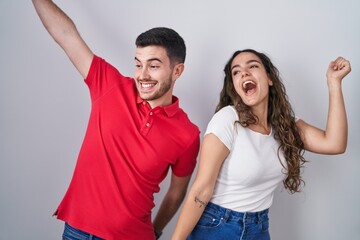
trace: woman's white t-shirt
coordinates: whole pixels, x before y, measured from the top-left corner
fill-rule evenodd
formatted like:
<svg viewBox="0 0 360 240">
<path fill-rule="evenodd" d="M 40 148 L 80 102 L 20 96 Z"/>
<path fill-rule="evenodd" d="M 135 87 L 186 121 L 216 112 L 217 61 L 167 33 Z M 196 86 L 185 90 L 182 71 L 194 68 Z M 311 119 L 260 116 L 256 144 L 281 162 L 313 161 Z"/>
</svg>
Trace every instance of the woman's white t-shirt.
<svg viewBox="0 0 360 240">
<path fill-rule="evenodd" d="M 230 151 L 230 153 L 224 161 L 220 170 L 216 183 L 212 199 L 210 201 L 223 207 L 241 212 L 254 212 L 261 211 L 268 208 L 272 205 L 274 192 L 277 187 L 286 177 L 285 172 L 281 164 L 278 155 L 282 162 L 286 165 L 282 151 L 278 151 L 279 144 L 275 141 L 272 130 L 268 136 L 243 127 L 238 123 L 234 123 L 239 119 L 234 106 L 227 106 L 218 111 L 213 117 L 209 123 L 205 134 L 213 134 L 219 138 Z"/>
</svg>

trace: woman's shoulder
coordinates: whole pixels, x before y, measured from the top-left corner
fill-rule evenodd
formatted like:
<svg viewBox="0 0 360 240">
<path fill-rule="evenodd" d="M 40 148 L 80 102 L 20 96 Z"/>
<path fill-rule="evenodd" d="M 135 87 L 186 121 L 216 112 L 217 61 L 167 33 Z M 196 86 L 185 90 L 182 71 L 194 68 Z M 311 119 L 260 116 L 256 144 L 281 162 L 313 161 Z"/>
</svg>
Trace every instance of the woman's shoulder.
<svg viewBox="0 0 360 240">
<path fill-rule="evenodd" d="M 238 120 L 238 115 L 234 107 L 235 106 L 229 105 L 222 108 L 214 114 L 213 119 L 215 118 L 216 119 L 229 120 L 233 121 L 233 122 Z"/>
</svg>

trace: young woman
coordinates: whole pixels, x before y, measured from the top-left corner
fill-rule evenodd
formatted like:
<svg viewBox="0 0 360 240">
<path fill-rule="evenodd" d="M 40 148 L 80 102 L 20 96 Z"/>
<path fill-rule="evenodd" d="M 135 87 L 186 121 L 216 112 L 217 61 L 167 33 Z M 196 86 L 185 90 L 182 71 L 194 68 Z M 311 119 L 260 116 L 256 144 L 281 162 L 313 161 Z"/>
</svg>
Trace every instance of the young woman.
<svg viewBox="0 0 360 240">
<path fill-rule="evenodd" d="M 350 62 L 341 57 L 331 62 L 327 71 L 327 81 L 329 92 L 329 109 L 326 130 L 321 130 L 295 117 L 277 69 L 266 55 L 253 50 L 248 49 L 241 51 L 236 51 L 225 66 L 224 85 L 220 95 L 220 100 L 215 114 L 209 123 L 205 134 L 200 153 L 200 161 L 197 175 L 192 185 L 180 215 L 176 228 L 172 237 L 173 240 L 185 239 L 208 240 L 254 239 L 255 240 L 270 239 L 268 228 L 268 210 L 272 203 L 275 188 L 282 182 L 291 193 L 299 192 L 303 181 L 301 177 L 301 167 L 306 161 L 303 156 L 304 150 L 322 154 L 339 154 L 345 151 L 347 144 L 347 119 L 340 81 L 351 71 Z"/>
</svg>

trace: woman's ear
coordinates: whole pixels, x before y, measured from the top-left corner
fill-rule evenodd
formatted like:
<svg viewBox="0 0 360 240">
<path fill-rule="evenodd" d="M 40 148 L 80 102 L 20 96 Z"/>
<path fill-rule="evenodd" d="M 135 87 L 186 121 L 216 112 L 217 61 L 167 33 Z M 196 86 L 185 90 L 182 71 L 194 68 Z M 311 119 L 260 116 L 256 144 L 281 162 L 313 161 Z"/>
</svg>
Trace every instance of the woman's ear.
<svg viewBox="0 0 360 240">
<path fill-rule="evenodd" d="M 268 82 L 269 86 L 273 86 L 273 81 L 269 78 L 268 77 Z"/>
</svg>

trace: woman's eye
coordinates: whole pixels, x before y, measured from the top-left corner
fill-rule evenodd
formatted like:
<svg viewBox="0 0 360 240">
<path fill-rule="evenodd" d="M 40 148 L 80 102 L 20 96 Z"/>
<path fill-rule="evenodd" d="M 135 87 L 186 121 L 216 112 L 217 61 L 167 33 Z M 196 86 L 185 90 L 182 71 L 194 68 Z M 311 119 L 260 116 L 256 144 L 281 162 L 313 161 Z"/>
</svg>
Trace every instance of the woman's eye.
<svg viewBox="0 0 360 240">
<path fill-rule="evenodd" d="M 233 74 L 233 76 L 235 76 L 241 72 L 239 71 L 234 71 Z"/>
<path fill-rule="evenodd" d="M 257 65 L 253 65 L 249 67 L 252 69 L 253 68 L 258 68 L 258 66 Z"/>
</svg>

